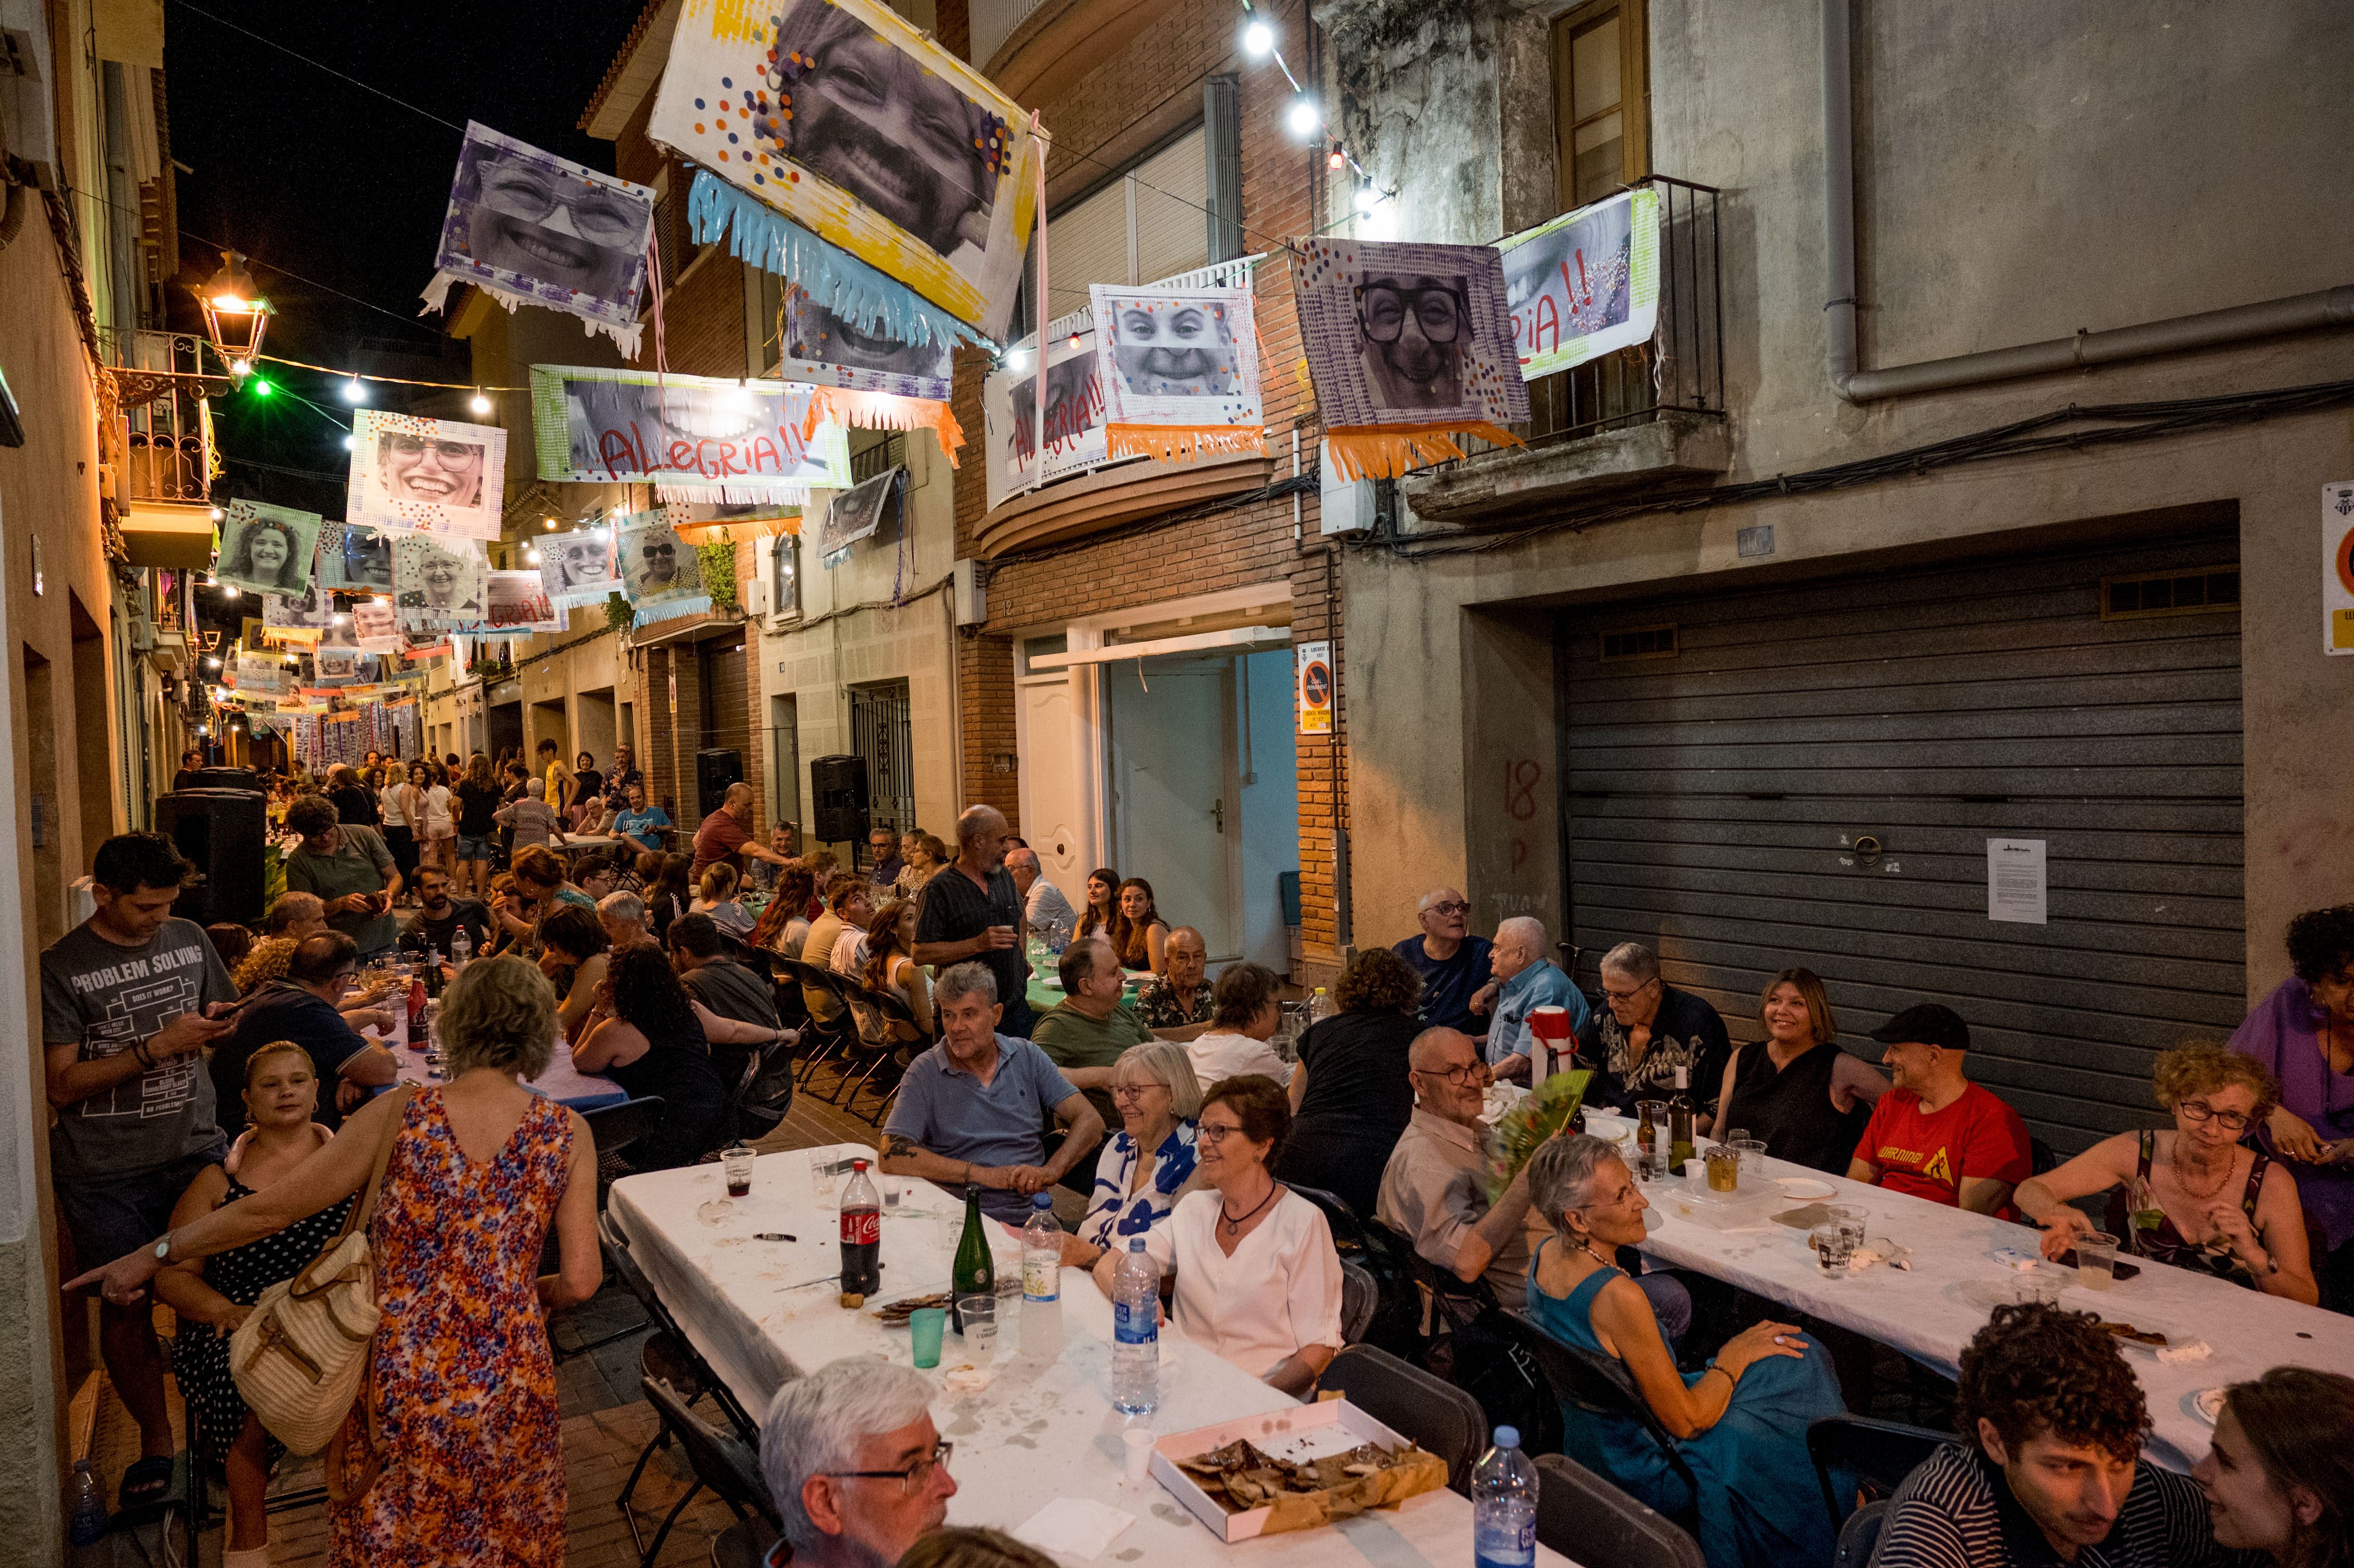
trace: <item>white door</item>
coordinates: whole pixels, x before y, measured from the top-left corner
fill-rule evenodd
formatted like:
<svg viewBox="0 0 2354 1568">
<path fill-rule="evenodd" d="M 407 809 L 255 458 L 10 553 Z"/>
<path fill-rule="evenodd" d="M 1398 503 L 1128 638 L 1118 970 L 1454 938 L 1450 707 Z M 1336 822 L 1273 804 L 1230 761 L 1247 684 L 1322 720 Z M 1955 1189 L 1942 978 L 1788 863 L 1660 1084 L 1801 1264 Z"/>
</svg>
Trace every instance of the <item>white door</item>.
<svg viewBox="0 0 2354 1568">
<path fill-rule="evenodd" d="M 1075 909 L 1084 906 L 1087 862 L 1075 755 L 1071 677 L 1060 675 L 1027 681 L 1018 686 L 1017 746 L 1019 757 L 1022 833 L 1040 858 L 1042 874 L 1066 895 Z"/>
<path fill-rule="evenodd" d="M 1163 661 L 1107 665 L 1102 673 L 1109 706 L 1111 810 L 1116 866 L 1123 877 L 1140 876 L 1152 885 L 1157 907 L 1171 926 L 1190 925 L 1202 931 L 1214 963 L 1241 956 L 1241 933 L 1236 895 L 1241 832 L 1232 662 L 1172 666 Z"/>
</svg>

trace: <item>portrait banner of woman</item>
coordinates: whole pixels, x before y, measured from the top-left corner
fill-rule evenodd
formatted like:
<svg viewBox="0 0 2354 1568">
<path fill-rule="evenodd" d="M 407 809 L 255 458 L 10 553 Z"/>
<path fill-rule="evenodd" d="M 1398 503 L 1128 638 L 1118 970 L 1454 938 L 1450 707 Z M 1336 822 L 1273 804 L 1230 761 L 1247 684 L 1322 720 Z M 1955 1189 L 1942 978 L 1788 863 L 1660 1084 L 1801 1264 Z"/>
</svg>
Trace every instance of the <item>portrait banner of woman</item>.
<svg viewBox="0 0 2354 1568">
<path fill-rule="evenodd" d="M 395 533 L 424 533 L 493 540 L 500 536 L 506 434 L 503 428 L 470 425 L 363 408 L 355 413 L 347 509 L 352 521 Z"/>
<path fill-rule="evenodd" d="M 249 591 L 273 595 L 300 596 L 310 590 L 314 554 L 323 520 L 318 514 L 239 498 L 228 503 L 219 531 L 217 580 Z"/>
<path fill-rule="evenodd" d="M 1248 286 L 1177 291 L 1097 285 L 1090 289 L 1096 328 L 1097 375 L 1105 393 L 1106 440 L 1109 457 L 1149 456 L 1166 461 L 1204 455 L 1265 451 L 1252 291 Z"/>
<path fill-rule="evenodd" d="M 702 583 L 700 560 L 694 547 L 685 544 L 658 512 L 632 514 L 621 519 L 617 529 L 619 558 L 623 577 L 624 594 L 635 610 L 637 625 L 707 611 L 710 601 Z"/>
<path fill-rule="evenodd" d="M 684 7 L 648 127 L 650 137 L 719 176 L 730 188 L 850 254 L 991 337 L 1002 336 L 1013 309 L 1036 202 L 1036 162 L 1044 154 L 1026 111 L 972 69 L 877 0 L 791 0 L 775 8 Z"/>
<path fill-rule="evenodd" d="M 820 303 L 805 290 L 789 283 L 784 290 L 780 312 L 783 352 L 780 374 L 787 379 L 930 400 L 947 400 L 952 394 L 954 344 L 935 338 L 909 344 L 879 332 L 862 330 L 857 323 Z"/>
<path fill-rule="evenodd" d="M 470 122 L 460 155 L 437 258 L 437 273 L 422 295 L 429 309 L 442 311 L 451 284 L 471 283 L 512 312 L 525 303 L 544 306 L 580 317 L 588 334 L 606 334 L 632 359 L 640 350 L 639 310 L 656 194 L 653 189 L 605 175 Z"/>
<path fill-rule="evenodd" d="M 395 600 L 406 621 L 447 626 L 481 620 L 487 601 L 489 571 L 486 556 L 479 543 L 410 535 L 394 540 Z"/>
<path fill-rule="evenodd" d="M 554 535 L 539 541 L 541 583 L 550 603 L 558 609 L 601 602 L 612 592 L 621 589 L 621 578 L 614 560 L 611 528 L 601 525 Z"/>
</svg>

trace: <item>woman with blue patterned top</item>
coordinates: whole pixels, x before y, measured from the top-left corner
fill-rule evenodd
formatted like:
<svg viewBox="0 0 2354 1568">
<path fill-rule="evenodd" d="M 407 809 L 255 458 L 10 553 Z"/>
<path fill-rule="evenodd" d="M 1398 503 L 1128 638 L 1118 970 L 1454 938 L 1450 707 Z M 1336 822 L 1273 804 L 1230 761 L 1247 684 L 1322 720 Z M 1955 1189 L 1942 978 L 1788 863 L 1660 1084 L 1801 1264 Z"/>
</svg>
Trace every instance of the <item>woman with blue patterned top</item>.
<svg viewBox="0 0 2354 1568">
<path fill-rule="evenodd" d="M 1088 1208 L 1075 1234 L 1064 1238 L 1065 1266 L 1089 1267 L 1108 1250 L 1125 1249 L 1129 1237 L 1141 1234 L 1166 1216 L 1179 1197 L 1204 1184 L 1197 1174 L 1195 1128 L 1204 1093 L 1183 1046 L 1157 1039 L 1128 1048 L 1114 1064 L 1111 1094 L 1122 1125 L 1103 1146 Z"/>
</svg>

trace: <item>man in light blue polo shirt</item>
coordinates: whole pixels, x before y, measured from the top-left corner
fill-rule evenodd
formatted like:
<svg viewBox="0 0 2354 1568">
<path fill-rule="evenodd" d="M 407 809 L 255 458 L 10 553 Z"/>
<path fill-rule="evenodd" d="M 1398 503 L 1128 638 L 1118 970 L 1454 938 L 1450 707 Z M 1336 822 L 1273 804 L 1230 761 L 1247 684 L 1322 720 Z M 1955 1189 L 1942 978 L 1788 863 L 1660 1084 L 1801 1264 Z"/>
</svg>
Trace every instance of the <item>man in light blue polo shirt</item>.
<svg viewBox="0 0 2354 1568">
<path fill-rule="evenodd" d="M 1566 1009 L 1572 1036 L 1585 1023 L 1589 1011 L 1585 999 L 1566 974 L 1543 956 L 1547 935 L 1541 922 L 1531 916 L 1518 916 L 1500 922 L 1493 940 L 1491 971 L 1500 987 L 1484 1050 L 1495 1078 L 1526 1081 L 1531 1075 L 1533 1047 L 1527 1021 L 1529 1013 L 1540 1006 L 1557 1005 Z"/>
<path fill-rule="evenodd" d="M 1003 1012 L 991 971 L 977 961 L 949 967 L 934 984 L 933 1003 L 943 1038 L 908 1066 L 885 1131 L 881 1165 L 885 1173 L 924 1178 L 960 1192 L 968 1182 L 981 1185 L 982 1209 L 991 1216 L 1019 1225 L 1032 1213 L 1032 1196 L 1052 1185 L 1102 1140 L 1102 1118 L 1036 1044 L 995 1032 Z M 1042 1130 L 1050 1114 L 1066 1134 L 1053 1159 L 1045 1158 Z"/>
</svg>

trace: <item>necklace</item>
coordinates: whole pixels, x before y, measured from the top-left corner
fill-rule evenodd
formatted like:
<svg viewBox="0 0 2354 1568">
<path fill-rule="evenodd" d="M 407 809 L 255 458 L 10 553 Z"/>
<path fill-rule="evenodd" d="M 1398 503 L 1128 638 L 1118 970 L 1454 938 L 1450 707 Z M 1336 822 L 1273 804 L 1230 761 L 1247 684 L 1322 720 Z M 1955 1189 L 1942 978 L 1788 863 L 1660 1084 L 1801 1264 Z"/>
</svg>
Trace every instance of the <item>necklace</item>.
<svg viewBox="0 0 2354 1568">
<path fill-rule="evenodd" d="M 1266 1207 L 1274 1198 L 1278 1190 L 1277 1184 L 1270 1179 L 1268 1193 L 1249 1210 L 1240 1216 L 1227 1214 L 1223 1196 L 1221 1202 L 1221 1218 L 1226 1229 L 1231 1233 L 1238 1233 L 1240 1226 Z"/>
<path fill-rule="evenodd" d="M 2174 1173 L 2177 1181 L 2186 1193 L 2195 1199 L 2205 1200 L 2218 1195 L 2227 1181 L 2236 1162 L 2236 1152 L 2227 1150 L 2221 1172 L 2211 1188 L 2202 1192 L 2191 1185 L 2189 1179 L 2190 1168 L 2184 1158 L 2182 1142 L 2179 1139 L 2173 1152 Z"/>
<path fill-rule="evenodd" d="M 1596 1251 L 1591 1240 L 1581 1242 L 1581 1248 L 1600 1266 L 1610 1268 L 1615 1268 L 1617 1265 L 1614 1259 Z"/>
</svg>

